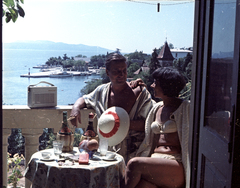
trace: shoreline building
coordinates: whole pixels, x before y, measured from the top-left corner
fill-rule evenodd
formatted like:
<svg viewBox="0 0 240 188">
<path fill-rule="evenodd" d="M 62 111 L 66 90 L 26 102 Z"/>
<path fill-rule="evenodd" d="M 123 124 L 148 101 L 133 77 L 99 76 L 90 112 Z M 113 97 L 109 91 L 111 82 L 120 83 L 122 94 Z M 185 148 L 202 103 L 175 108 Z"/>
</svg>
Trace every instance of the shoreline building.
<svg viewBox="0 0 240 188">
<path fill-rule="evenodd" d="M 182 48 L 178 49 L 170 49 L 172 55 L 177 61 L 179 58 L 183 58 L 186 57 L 188 53 L 192 54 L 194 52 L 190 49 L 192 48 L 184 49 L 180 49 Z"/>
</svg>

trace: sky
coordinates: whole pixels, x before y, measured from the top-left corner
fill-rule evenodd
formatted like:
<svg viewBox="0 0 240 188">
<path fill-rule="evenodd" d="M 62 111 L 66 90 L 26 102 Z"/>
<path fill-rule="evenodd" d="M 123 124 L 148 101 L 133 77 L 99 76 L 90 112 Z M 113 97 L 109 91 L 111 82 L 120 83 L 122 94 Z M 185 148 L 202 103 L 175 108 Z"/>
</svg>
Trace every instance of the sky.
<svg viewBox="0 0 240 188">
<path fill-rule="evenodd" d="M 153 48 L 158 48 L 163 45 L 165 41 L 173 44 L 175 48 L 189 47 L 193 46 L 194 3 L 194 0 L 185 1 L 181 0 L 163 1 L 158 1 L 124 0 L 120 1 L 106 0 L 100 0 L 96 1 L 90 0 L 25 0 L 22 6 L 25 12 L 25 18 L 19 17 L 15 23 L 11 22 L 6 24 L 3 19 L 3 43 L 13 42 L 27 40 L 44 40 L 56 42 L 61 42 L 71 44 L 83 44 L 93 46 L 97 46 L 113 50 L 118 48 L 123 52 L 128 53 L 136 51 L 142 51 L 145 53 L 152 53 Z M 160 3 L 160 12 L 157 11 L 157 3 Z"/>
</svg>

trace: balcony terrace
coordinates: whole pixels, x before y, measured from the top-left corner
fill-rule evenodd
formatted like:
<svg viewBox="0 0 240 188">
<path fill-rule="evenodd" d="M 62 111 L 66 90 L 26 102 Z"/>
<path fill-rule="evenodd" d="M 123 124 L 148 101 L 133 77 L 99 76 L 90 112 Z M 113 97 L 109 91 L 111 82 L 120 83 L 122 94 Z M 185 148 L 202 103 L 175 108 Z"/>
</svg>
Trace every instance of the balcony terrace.
<svg viewBox="0 0 240 188">
<path fill-rule="evenodd" d="M 3 166 L 3 186 L 7 186 L 7 161 L 8 141 L 8 137 L 10 136 L 12 128 L 18 128 L 22 130 L 22 134 L 25 139 L 25 169 L 33 153 L 37 151 L 39 147 L 39 138 L 42 134 L 44 128 L 53 128 L 55 135 L 60 128 L 63 116 L 62 115 L 62 111 L 68 111 L 68 117 L 73 106 L 58 106 L 54 108 L 45 108 L 31 109 L 25 105 L 2 105 L 2 117 L 3 121 L 2 132 L 2 138 Z M 80 128 L 86 128 L 88 124 L 88 114 L 95 111 L 92 109 L 82 109 L 81 111 L 82 123 L 77 126 Z M 28 188 L 31 186 L 31 182 L 27 179 L 25 181 L 25 187 Z M 94 121 L 94 125 L 96 128 L 96 118 Z"/>
</svg>

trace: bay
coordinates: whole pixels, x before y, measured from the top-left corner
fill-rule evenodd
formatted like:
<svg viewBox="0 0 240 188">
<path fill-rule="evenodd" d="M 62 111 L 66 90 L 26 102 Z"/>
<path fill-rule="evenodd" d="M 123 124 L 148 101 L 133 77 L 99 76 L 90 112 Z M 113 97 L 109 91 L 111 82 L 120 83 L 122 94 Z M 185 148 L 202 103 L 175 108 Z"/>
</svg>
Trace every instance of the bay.
<svg viewBox="0 0 240 188">
<path fill-rule="evenodd" d="M 88 81 L 94 78 L 100 78 L 100 75 L 81 76 L 77 76 L 64 78 L 48 78 L 50 77 L 42 78 L 31 78 L 19 77 L 23 74 L 27 74 L 30 67 L 30 73 L 34 73 L 39 72 L 39 69 L 35 69 L 31 67 L 38 65 L 43 64 L 51 57 L 56 57 L 61 56 L 62 58 L 65 53 L 69 57 L 73 57 L 80 54 L 79 51 L 69 50 L 71 51 L 61 50 L 49 50 L 23 49 L 3 49 L 3 86 L 2 84 L 3 95 L 2 104 L 9 105 L 27 105 L 27 87 L 30 85 L 36 84 L 41 81 L 45 81 L 54 84 L 57 88 L 57 105 L 64 105 L 73 104 L 81 95 L 80 90 L 86 85 L 85 81 Z"/>
</svg>

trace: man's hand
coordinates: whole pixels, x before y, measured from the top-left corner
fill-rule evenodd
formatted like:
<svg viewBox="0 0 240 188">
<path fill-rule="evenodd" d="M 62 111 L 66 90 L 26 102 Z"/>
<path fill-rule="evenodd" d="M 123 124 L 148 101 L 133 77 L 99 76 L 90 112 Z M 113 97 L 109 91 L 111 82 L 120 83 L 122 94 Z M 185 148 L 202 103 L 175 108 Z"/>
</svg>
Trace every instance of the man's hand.
<svg viewBox="0 0 240 188">
<path fill-rule="evenodd" d="M 143 82 L 141 78 L 139 78 L 135 80 L 130 82 L 130 85 L 132 89 L 134 89 L 139 86 L 147 87 L 145 83 Z"/>
<path fill-rule="evenodd" d="M 75 109 L 73 105 L 73 107 L 70 115 L 70 118 L 68 119 L 71 123 L 73 126 L 78 127 L 78 122 L 81 123 L 81 116 L 80 109 Z"/>
<path fill-rule="evenodd" d="M 77 128 L 78 126 L 78 119 L 76 115 L 76 117 L 72 116 L 73 117 L 69 117 L 68 119 L 71 123 L 73 126 Z"/>
<path fill-rule="evenodd" d="M 70 113 L 70 118 L 67 120 L 70 120 L 72 125 L 76 127 L 77 127 L 79 121 L 80 125 L 81 123 L 81 116 L 80 109 L 81 109 L 85 107 L 86 107 L 86 106 L 85 102 L 83 98 L 79 98 L 75 103 L 72 108 L 71 115 Z"/>
</svg>

